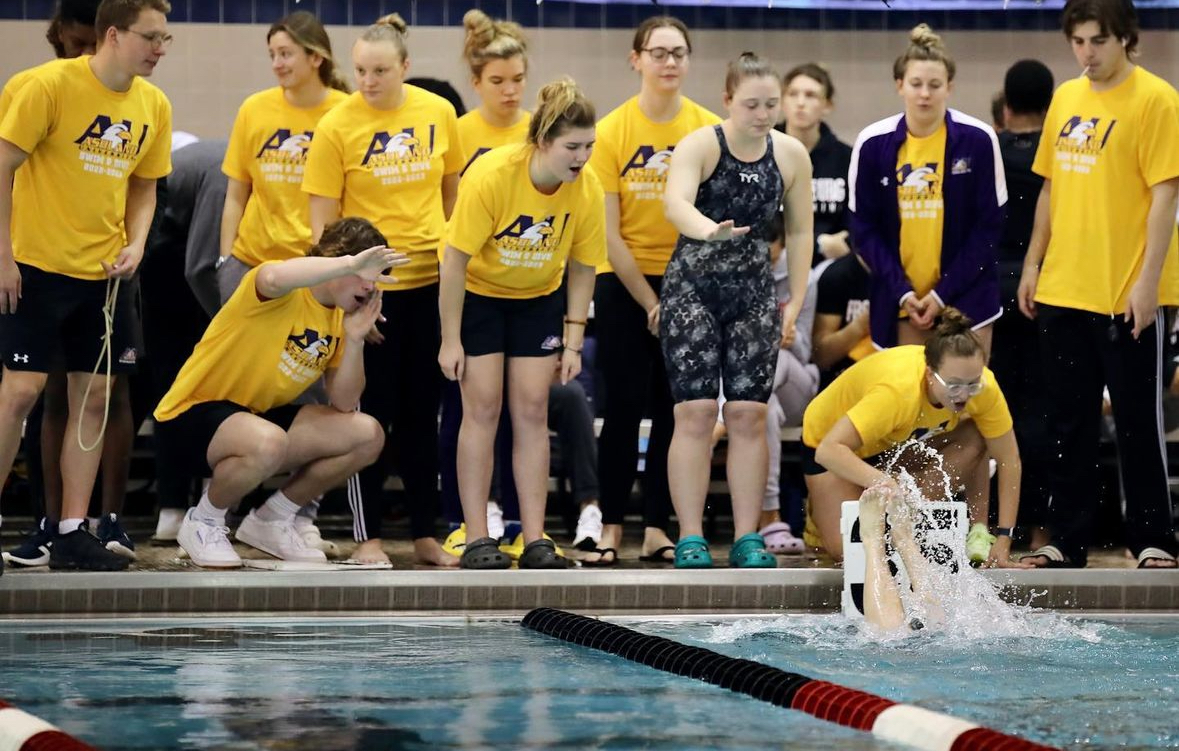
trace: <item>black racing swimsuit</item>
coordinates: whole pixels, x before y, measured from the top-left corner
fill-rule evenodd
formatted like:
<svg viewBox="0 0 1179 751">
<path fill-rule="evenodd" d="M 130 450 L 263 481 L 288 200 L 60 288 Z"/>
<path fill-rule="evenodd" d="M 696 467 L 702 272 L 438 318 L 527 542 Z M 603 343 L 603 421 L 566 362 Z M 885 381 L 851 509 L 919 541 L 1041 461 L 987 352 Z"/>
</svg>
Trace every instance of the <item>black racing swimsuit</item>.
<svg viewBox="0 0 1179 751">
<path fill-rule="evenodd" d="M 701 213 L 716 222 L 732 219 L 737 227 L 751 226 L 750 233 L 727 241 L 709 242 L 680 237 L 665 273 L 661 297 L 660 340 L 675 402 L 717 398 L 722 377 L 726 400 L 766 402 L 770 396 L 780 336 L 780 321 L 769 257 L 771 219 L 781 206 L 784 182 L 774 156 L 772 137 L 767 136 L 765 154 L 755 162 L 742 162 L 730 153 L 721 125 L 715 127 L 722 155 L 713 173 L 700 185 L 695 206 Z"/>
</svg>

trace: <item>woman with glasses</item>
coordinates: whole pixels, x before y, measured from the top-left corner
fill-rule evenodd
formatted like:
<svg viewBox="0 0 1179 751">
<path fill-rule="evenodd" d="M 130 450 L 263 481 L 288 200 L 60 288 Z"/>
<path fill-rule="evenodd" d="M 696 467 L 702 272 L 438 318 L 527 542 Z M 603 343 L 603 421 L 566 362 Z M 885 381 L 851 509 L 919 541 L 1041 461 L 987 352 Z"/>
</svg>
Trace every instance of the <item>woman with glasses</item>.
<svg viewBox="0 0 1179 751">
<path fill-rule="evenodd" d="M 964 485 L 971 519 L 986 524 L 988 487 L 986 467 L 991 456 L 998 464 L 999 505 L 997 539 L 985 561 L 988 566 L 1015 567 L 1009 558 L 1012 528 L 1016 522 L 1019 500 L 1021 463 L 1006 401 L 991 371 L 985 367 L 985 345 L 968 318 L 954 308 L 945 308 L 925 345 L 903 345 L 879 352 L 852 365 L 810 403 L 803 418 L 802 463 L 814 518 L 827 553 L 839 561 L 843 555 L 839 521 L 842 502 L 873 490 L 887 498 L 899 493 L 897 478 L 903 469 L 911 474 L 929 500 L 944 500 L 944 472 L 949 475 L 952 488 Z"/>
<path fill-rule="evenodd" d="M 674 545 L 666 533 L 671 507 L 667 475 L 667 457 L 674 425 L 673 403 L 659 345 L 660 296 L 664 272 L 676 243 L 677 232 L 664 216 L 662 196 L 674 146 L 690 132 L 719 123 L 721 118 L 680 94 L 689 67 L 691 47 L 688 29 L 680 19 L 657 15 L 642 22 L 635 32 L 628 63 L 640 76 L 640 92 L 599 121 L 591 166 L 605 187 L 608 263 L 599 267 L 594 299 L 597 337 L 597 364 L 601 377 L 604 421 L 599 441 L 600 508 L 592 503 L 582 510 L 576 542 L 593 550 L 582 563 L 604 567 L 617 563 L 616 549 L 621 541 L 623 517 L 637 472 L 639 428 L 643 416 L 652 418 L 643 482 L 644 539 L 641 553 L 645 559 L 671 564 Z"/>
</svg>

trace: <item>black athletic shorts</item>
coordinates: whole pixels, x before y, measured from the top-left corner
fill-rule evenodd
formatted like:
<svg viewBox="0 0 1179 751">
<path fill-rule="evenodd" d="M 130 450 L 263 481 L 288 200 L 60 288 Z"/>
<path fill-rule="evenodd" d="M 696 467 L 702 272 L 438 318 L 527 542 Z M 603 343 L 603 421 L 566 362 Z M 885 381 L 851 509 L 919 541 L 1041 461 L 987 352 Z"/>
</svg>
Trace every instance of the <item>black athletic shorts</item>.
<svg viewBox="0 0 1179 751">
<path fill-rule="evenodd" d="M 564 289 L 541 297 L 522 299 L 495 298 L 466 292 L 462 320 L 461 339 L 466 356 L 477 356 L 502 353 L 509 357 L 542 357 L 560 353 L 563 345 L 562 339 L 565 304 Z"/>
<path fill-rule="evenodd" d="M 217 401 L 196 404 L 171 420 L 157 422 L 156 429 L 174 442 L 178 455 L 186 457 L 185 466 L 195 473 L 206 474 L 213 468 L 208 465 L 207 457 L 209 446 L 221 424 L 230 417 L 241 412 L 251 412 L 246 408 L 231 401 Z M 289 404 L 276 407 L 258 416 L 288 431 L 300 410 L 307 405 Z"/>
<path fill-rule="evenodd" d="M 94 370 L 103 345 L 105 326 L 103 311 L 108 284 L 107 280 L 86 280 L 50 272 L 25 264 L 17 264 L 21 274 L 21 296 L 15 313 L 0 315 L 0 351 L 4 366 L 11 370 L 46 373 L 62 365 L 67 372 L 90 372 Z M 112 323 L 111 342 L 111 373 L 122 374 L 134 372 L 139 353 L 135 335 L 136 311 L 132 291 L 125 280 L 120 285 Z M 106 372 L 104 358 L 98 372 Z"/>
<path fill-rule="evenodd" d="M 812 476 L 824 474 L 830 470 L 817 463 L 815 456 L 817 450 L 802 443 L 800 446 L 800 461 L 803 474 Z M 863 459 L 865 462 L 875 467 L 879 467 L 890 452 L 886 451 Z"/>
</svg>

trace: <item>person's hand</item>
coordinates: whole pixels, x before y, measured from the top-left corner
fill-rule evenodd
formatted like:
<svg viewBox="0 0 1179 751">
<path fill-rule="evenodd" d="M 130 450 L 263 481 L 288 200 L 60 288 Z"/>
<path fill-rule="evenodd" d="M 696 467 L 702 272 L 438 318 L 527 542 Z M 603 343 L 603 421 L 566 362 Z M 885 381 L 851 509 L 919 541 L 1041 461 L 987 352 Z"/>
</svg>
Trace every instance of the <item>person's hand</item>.
<svg viewBox="0 0 1179 751">
<path fill-rule="evenodd" d="M 0 264 L 0 314 L 16 313 L 18 302 L 21 296 L 22 279 L 19 267 L 9 254 Z"/>
<path fill-rule="evenodd" d="M 723 241 L 742 236 L 748 233 L 752 229 L 748 226 L 736 227 L 734 220 L 725 220 L 715 225 L 714 229 L 704 238 L 706 241 L 715 242 Z"/>
<path fill-rule="evenodd" d="M 373 290 L 364 304 L 344 316 L 343 323 L 347 340 L 354 343 L 363 343 L 366 339 L 370 332 L 374 331 L 377 320 L 382 322 L 386 319 L 381 315 L 381 291 Z"/>
<path fill-rule="evenodd" d="M 866 307 L 858 313 L 848 325 L 854 328 L 860 334 L 859 339 L 869 336 L 870 332 L 870 316 L 869 309 Z"/>
<path fill-rule="evenodd" d="M 1017 303 L 1021 313 L 1030 319 L 1035 319 L 1037 312 L 1036 304 L 1034 300 L 1038 283 L 1039 267 L 1032 265 L 1024 265 L 1017 290 Z"/>
<path fill-rule="evenodd" d="M 465 353 L 461 341 L 449 341 L 444 339 L 439 351 L 438 360 L 441 369 L 445 377 L 452 381 L 461 381 L 463 376 L 465 360 Z"/>
<path fill-rule="evenodd" d="M 837 233 L 829 234 L 824 233 L 818 235 L 817 242 L 819 253 L 826 259 L 836 259 L 844 256 L 850 254 L 850 247 L 847 240 L 849 234 L 848 230 L 843 230 Z"/>
<path fill-rule="evenodd" d="M 1149 283 L 1140 276 L 1131 289 L 1128 300 L 1128 306 L 1123 319 L 1127 322 L 1133 322 L 1132 336 L 1137 340 L 1141 333 L 1154 323 L 1158 307 L 1158 285 Z"/>
<path fill-rule="evenodd" d="M 797 320 L 800 314 L 800 306 L 796 305 L 793 299 L 783 307 L 780 346 L 781 349 L 788 349 L 795 341 L 797 334 Z"/>
<path fill-rule="evenodd" d="M 109 278 L 126 279 L 132 277 L 143 257 L 144 249 L 131 246 L 127 246 L 120 251 L 112 265 L 102 260 L 101 265 Z"/>
<path fill-rule="evenodd" d="M 378 326 L 374 323 L 364 336 L 364 340 L 367 344 L 378 345 L 384 342 L 385 338 Z"/>
<path fill-rule="evenodd" d="M 917 324 L 918 328 L 925 329 L 932 328 L 938 315 L 944 307 L 932 291 L 918 302 L 918 307 L 922 310 L 922 314 Z"/>
<path fill-rule="evenodd" d="M 581 371 L 582 367 L 582 359 L 580 350 L 566 346 L 563 351 L 560 359 L 561 375 L 561 384 L 564 385 L 576 378 Z"/>
<path fill-rule="evenodd" d="M 354 255 L 348 257 L 350 267 L 353 273 L 368 281 L 373 281 L 383 283 L 393 283 L 397 281 L 395 277 L 383 273 L 386 269 L 407 264 L 411 261 L 406 255 L 384 246 L 374 246 Z"/>
<path fill-rule="evenodd" d="M 982 566 L 988 568 L 1023 569 L 1035 568 L 1034 564 L 1024 562 L 1020 560 L 1013 561 L 1010 557 L 1010 550 L 1012 542 L 1011 537 L 1001 534 L 992 545 L 987 559 Z"/>
<path fill-rule="evenodd" d="M 902 310 L 908 314 L 909 321 L 914 327 L 921 328 L 919 323 L 924 315 L 925 310 L 918 299 L 915 294 L 910 294 L 904 298 L 902 305 Z"/>
<path fill-rule="evenodd" d="M 647 311 L 647 327 L 652 336 L 658 337 L 659 333 L 661 306 L 658 302 Z"/>
</svg>

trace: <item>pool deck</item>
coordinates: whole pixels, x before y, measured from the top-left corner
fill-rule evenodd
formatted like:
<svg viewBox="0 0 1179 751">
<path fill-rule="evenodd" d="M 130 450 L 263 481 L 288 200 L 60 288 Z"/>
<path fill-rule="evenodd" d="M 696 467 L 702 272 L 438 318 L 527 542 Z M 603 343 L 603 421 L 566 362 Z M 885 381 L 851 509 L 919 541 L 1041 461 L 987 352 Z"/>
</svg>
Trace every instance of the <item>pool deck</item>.
<svg viewBox="0 0 1179 751">
<path fill-rule="evenodd" d="M 59 572 L 45 568 L 7 569 L 0 579 L 0 618 L 316 614 L 351 615 L 457 614 L 518 614 L 540 605 L 584 612 L 646 613 L 705 612 L 723 613 L 836 612 L 840 607 L 844 573 L 821 559 L 803 556 L 780 557 L 780 569 L 679 571 L 657 564 L 638 563 L 639 540 L 627 540 L 621 550 L 620 566 L 606 569 L 578 567 L 565 571 L 457 571 L 413 566 L 410 543 L 392 541 L 385 546 L 395 564 L 392 570 L 367 571 L 337 566 L 286 566 L 281 570 L 244 569 L 228 571 L 203 570 L 177 557 L 176 546 L 139 545 L 140 560 L 129 571 L 113 573 Z M 1008 601 L 1055 609 L 1137 613 L 1179 611 L 1179 571 L 1136 571 L 1120 550 L 1094 554 L 1090 569 L 1077 570 L 997 570 L 984 572 Z M 268 560 L 263 554 L 239 547 L 239 551 L 264 566 Z M 713 551 L 718 564 L 726 561 L 727 549 L 718 545 Z M 346 555 L 352 544 L 339 540 Z"/>
</svg>

